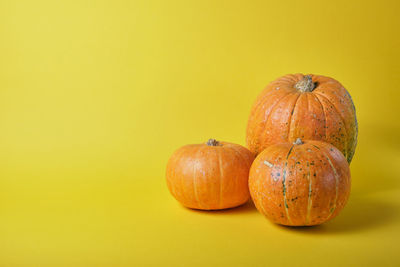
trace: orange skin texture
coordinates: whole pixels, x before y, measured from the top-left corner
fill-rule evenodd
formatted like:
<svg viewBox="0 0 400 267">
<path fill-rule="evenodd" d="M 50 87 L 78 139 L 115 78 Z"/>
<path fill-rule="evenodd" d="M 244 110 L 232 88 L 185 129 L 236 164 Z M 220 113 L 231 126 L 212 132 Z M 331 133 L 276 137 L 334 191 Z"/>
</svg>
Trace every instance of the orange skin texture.
<svg viewBox="0 0 400 267">
<path fill-rule="evenodd" d="M 321 224 L 335 217 L 344 207 L 350 194 L 351 180 L 348 162 L 339 150 L 330 144 L 322 141 L 306 141 L 299 145 L 284 143 L 270 146 L 256 157 L 251 168 L 249 178 L 249 187 L 251 195 L 257 209 L 271 221 L 278 224 L 290 226 L 308 226 Z"/>
<path fill-rule="evenodd" d="M 345 88 L 337 81 L 331 78 L 317 75 L 310 75 L 315 86 L 314 90 L 310 92 L 301 92 L 294 85 L 304 78 L 304 74 L 290 74 L 277 79 L 269 84 L 257 98 L 251 110 L 248 122 L 246 138 L 247 146 L 256 155 L 270 145 L 285 142 L 293 142 L 298 138 L 310 140 L 321 140 L 330 143 L 339 149 L 350 164 L 356 147 L 358 130 L 355 108 L 351 97 Z"/>
<path fill-rule="evenodd" d="M 167 185 L 172 195 L 183 205 L 189 208 L 205 210 L 217 210 L 235 207 L 246 203 L 250 197 L 248 186 L 248 178 L 250 167 L 254 159 L 254 155 L 246 148 L 239 145 L 226 142 L 219 142 L 218 146 L 210 146 L 206 144 L 198 144 L 186 145 L 175 151 L 169 160 L 167 166 L 166 175 Z"/>
</svg>

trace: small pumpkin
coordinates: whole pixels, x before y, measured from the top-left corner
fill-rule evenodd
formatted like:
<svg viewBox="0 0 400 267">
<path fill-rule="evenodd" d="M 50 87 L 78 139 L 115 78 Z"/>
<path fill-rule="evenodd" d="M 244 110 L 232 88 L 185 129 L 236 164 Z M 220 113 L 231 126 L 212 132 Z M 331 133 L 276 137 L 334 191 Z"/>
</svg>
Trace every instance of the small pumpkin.
<svg viewBox="0 0 400 267">
<path fill-rule="evenodd" d="M 248 186 L 248 180 L 249 170 L 253 160 L 254 156 L 249 150 L 242 146 L 236 144 L 225 142 L 219 142 L 214 139 L 210 139 L 206 144 L 195 144 L 183 146 L 173 153 L 167 164 L 166 175 L 167 185 L 171 193 L 180 203 L 189 208 L 205 210 L 216 210 L 230 208 L 238 206 L 247 202 L 250 197 Z"/>
<path fill-rule="evenodd" d="M 282 77 L 270 83 L 258 97 L 253 106 L 248 120 L 246 140 L 248 147 L 253 153 L 257 154 L 270 145 L 287 141 L 293 142 L 298 138 L 313 140 L 321 140 L 332 144 L 342 152 L 350 164 L 356 147 L 358 129 L 355 108 L 351 97 L 345 88 L 337 81 L 328 77 L 316 75 L 291 74 Z"/>
<path fill-rule="evenodd" d="M 348 163 L 340 151 L 331 144 L 320 141 L 302 141 L 298 138 L 294 144 L 286 143 L 271 145 L 256 157 L 251 168 L 249 178 L 249 187 L 251 195 L 257 209 L 274 223 L 291 226 L 303 226 L 318 225 L 335 217 L 344 208 L 350 193 L 350 173 Z"/>
</svg>

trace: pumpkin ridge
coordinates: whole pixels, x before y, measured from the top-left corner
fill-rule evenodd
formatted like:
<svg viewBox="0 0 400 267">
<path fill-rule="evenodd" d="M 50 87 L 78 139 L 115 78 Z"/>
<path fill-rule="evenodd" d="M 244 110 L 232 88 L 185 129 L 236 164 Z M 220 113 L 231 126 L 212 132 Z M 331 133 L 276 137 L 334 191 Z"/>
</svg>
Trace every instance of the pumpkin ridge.
<svg viewBox="0 0 400 267">
<path fill-rule="evenodd" d="M 276 90 L 277 85 L 275 85 L 275 83 L 279 84 L 279 82 L 275 81 L 267 85 L 267 87 L 258 95 L 257 99 L 259 102 L 256 101 L 252 107 L 252 110 L 256 110 L 264 103 L 267 98 L 271 97 L 271 96 Z M 291 92 L 293 91 L 285 89 L 286 93 L 293 93 Z M 258 98 L 262 97 L 259 100 Z M 281 85 L 278 86 L 281 87 Z M 267 88 L 270 87 L 269 89 Z"/>
<path fill-rule="evenodd" d="M 358 127 L 358 123 L 356 113 L 356 109 L 352 98 L 349 92 L 342 86 L 346 95 L 348 96 L 351 103 L 352 109 L 354 113 L 354 117 L 355 123 L 354 121 L 355 127 L 355 129 L 353 139 L 353 145 L 351 148 L 350 154 L 349 157 L 350 161 L 351 161 L 354 155 L 356 146 L 357 146 Z"/>
<path fill-rule="evenodd" d="M 257 110 L 262 104 L 273 92 L 274 91 L 273 88 L 270 88 L 268 91 L 266 87 L 259 95 L 257 99 L 257 100 L 259 101 L 253 104 L 252 110 Z M 258 99 L 258 98 L 262 97 L 260 98 L 262 99 Z"/>
<path fill-rule="evenodd" d="M 344 87 L 341 88 L 345 91 L 344 92 L 349 98 L 351 105 L 353 112 L 354 110 L 355 127 L 356 127 L 354 140 L 357 141 L 358 126 L 355 107 L 354 103 L 351 96 L 348 92 Z M 346 130 L 346 134 L 348 134 L 348 129 L 350 129 L 346 123 L 341 113 L 340 113 L 338 108 L 334 105 L 332 101 L 330 101 L 328 97 L 322 92 L 319 92 L 319 91 L 315 93 L 317 93 L 327 99 L 330 104 L 334 107 L 341 118 Z M 354 150 L 357 142 L 354 142 Z"/>
<path fill-rule="evenodd" d="M 247 127 L 246 132 L 249 128 L 249 126 L 254 122 L 252 121 L 257 121 L 259 117 L 261 117 L 261 112 L 259 112 L 259 110 L 262 105 L 265 101 L 271 94 L 273 91 L 272 87 L 271 89 L 264 93 L 265 90 L 259 95 L 257 99 L 260 97 L 262 97 L 262 98 L 258 103 L 256 102 L 251 109 L 251 111 L 247 125 Z M 254 114 L 260 114 L 257 116 L 257 120 L 254 118 Z M 272 105 L 274 105 L 280 100 L 278 100 Z M 248 133 L 245 134 L 248 136 Z M 264 115 L 265 117 L 265 113 L 264 111 Z M 247 145 L 249 146 L 248 142 Z M 271 109 L 272 111 L 272 108 Z M 247 138 L 246 139 L 247 141 Z"/>
<path fill-rule="evenodd" d="M 181 190 L 180 190 L 182 194 L 183 199 L 187 200 L 186 199 L 184 187 L 183 176 L 181 176 L 180 182 Z M 185 150 L 186 149 L 183 149 L 178 152 L 181 152 L 177 154 L 180 155 L 181 156 Z M 179 161 L 181 157 L 177 157 L 177 155 L 175 156 Z"/>
<path fill-rule="evenodd" d="M 241 155 L 241 154 L 238 150 L 231 146 L 229 148 L 235 152 L 235 154 L 237 154 L 241 160 L 241 161 L 246 162 L 248 161 Z M 250 170 L 251 165 L 247 167 L 249 167 Z"/>
<path fill-rule="evenodd" d="M 198 204 L 201 209 L 202 207 L 202 206 L 199 199 L 197 189 L 197 175 L 196 164 L 194 164 L 193 169 L 193 187 L 194 195 L 195 199 Z M 196 159 L 198 154 L 200 153 L 198 152 L 202 150 L 199 148 L 195 154 L 195 156 L 194 158 Z"/>
<path fill-rule="evenodd" d="M 335 111 L 338 115 L 342 122 L 346 133 L 346 137 L 348 137 L 348 128 L 346 124 L 344 119 L 341 114 L 333 103 L 324 95 L 316 92 L 317 97 L 318 99 L 318 95 L 322 97 L 333 107 Z M 348 147 L 347 138 L 344 138 L 345 142 L 345 148 L 344 155 L 346 159 L 348 159 L 347 156 L 349 147 L 348 149 Z"/>
<path fill-rule="evenodd" d="M 218 161 L 220 177 L 219 190 L 219 200 L 218 205 L 219 209 L 221 206 L 222 198 L 223 178 L 223 173 L 222 166 L 221 153 L 219 153 L 217 152 Z"/>
<path fill-rule="evenodd" d="M 265 217 L 269 218 L 266 215 L 267 213 L 264 206 L 264 202 L 262 198 L 261 197 L 261 201 L 259 198 L 254 198 L 254 200 L 252 196 L 252 198 L 256 206 L 259 205 L 262 211 L 262 213 Z M 259 179 L 255 179 L 257 180 L 253 181 L 254 184 L 258 184 L 255 186 L 254 185 L 252 186 L 257 188 L 260 186 L 261 182 Z M 263 165 L 262 160 L 257 162 L 256 162 L 256 159 L 254 162 L 254 166 L 257 164 L 262 166 Z M 267 177 L 271 178 L 271 172 L 272 168 L 268 168 L 269 172 L 267 173 Z M 264 192 L 257 191 L 257 193 L 261 194 L 264 196 L 266 196 Z M 264 149 L 267 150 L 268 150 L 268 148 Z M 249 180 L 250 182 L 250 178 L 249 176 Z M 249 185 L 249 189 L 250 191 L 250 187 Z"/>
<path fill-rule="evenodd" d="M 332 162 L 330 158 L 329 157 L 325 152 L 322 152 L 326 157 L 334 173 L 336 182 L 335 189 L 336 187 L 336 192 L 335 196 L 334 205 L 332 209 L 330 211 L 330 215 L 329 213 L 328 219 L 330 218 L 336 209 L 337 205 L 337 202 L 339 190 L 339 179 L 337 171 Z"/>
<path fill-rule="evenodd" d="M 293 116 L 297 103 L 299 99 L 303 94 L 299 94 L 295 102 L 294 103 L 293 108 L 291 112 L 290 119 L 289 118 L 290 122 L 288 126 L 287 140 L 289 141 L 290 137 L 290 131 L 293 120 Z"/>
<path fill-rule="evenodd" d="M 286 194 L 286 190 L 287 190 L 286 186 L 286 182 L 287 170 L 288 160 L 291 153 L 295 145 L 292 145 L 286 157 L 286 160 L 283 171 L 283 176 L 282 180 L 283 192 L 284 206 L 287 218 L 290 224 L 292 224 L 291 218 L 290 218 L 289 214 L 287 201 Z"/>
<path fill-rule="evenodd" d="M 328 139 L 327 138 L 327 121 L 326 117 L 325 108 L 320 100 L 315 93 L 313 94 L 312 94 L 317 101 L 318 101 L 321 106 L 323 112 L 324 124 L 324 131 L 325 133 L 324 140 Z"/>
<path fill-rule="evenodd" d="M 240 162 L 246 162 L 246 163 L 245 163 L 249 171 L 248 174 L 249 174 L 252 163 L 251 161 L 249 165 L 247 162 L 248 162 L 247 157 L 245 159 L 244 155 L 241 154 L 235 147 L 231 146 L 226 148 L 230 148 L 233 152 L 234 151 L 237 156 L 237 160 L 238 158 Z M 247 187 L 248 185 L 248 180 L 247 182 Z"/>
<path fill-rule="evenodd" d="M 167 177 L 167 185 L 170 189 L 173 196 L 177 195 L 176 194 L 175 186 L 173 185 L 172 184 L 169 177 Z M 168 169 L 167 170 L 168 172 Z"/>
<path fill-rule="evenodd" d="M 312 187 L 311 172 L 311 168 L 309 163 L 307 160 L 308 173 L 307 178 L 309 182 L 308 198 L 307 205 L 306 226 L 307 225 L 310 223 L 310 219 L 312 204 L 312 197 L 311 199 L 312 193 Z"/>
<path fill-rule="evenodd" d="M 172 195 L 174 196 L 176 195 L 175 184 L 172 183 L 170 177 L 168 175 L 169 170 L 171 165 L 172 165 L 171 161 L 173 161 L 175 164 L 177 160 L 177 158 L 173 157 L 175 158 L 170 159 L 167 165 L 167 176 L 166 174 L 167 178 L 167 185 L 171 190 Z M 181 150 L 179 150 L 174 153 L 175 156 L 175 153 L 180 154 L 182 153 Z M 181 153 L 178 153 L 179 152 Z"/>
<path fill-rule="evenodd" d="M 290 92 L 284 95 L 284 96 L 280 98 L 275 102 L 271 108 L 263 125 L 264 126 L 259 128 L 262 128 L 258 130 L 256 135 L 254 136 L 259 136 L 260 131 L 261 132 L 264 132 L 267 125 L 269 119 L 274 110 L 282 100 L 288 96 L 294 94 Z M 262 151 L 258 151 L 257 153 L 261 152 Z M 265 117 L 265 112 L 264 115 Z"/>
<path fill-rule="evenodd" d="M 332 215 L 336 209 L 338 196 L 339 186 L 339 176 L 337 172 L 337 171 L 328 155 L 321 149 L 318 146 L 314 145 L 312 145 L 316 148 L 321 151 L 321 152 L 326 158 L 330 166 L 331 167 L 335 177 L 335 188 L 336 192 L 335 193 L 334 206 L 331 208 L 330 208 L 328 217 L 326 219 L 328 220 Z"/>
</svg>

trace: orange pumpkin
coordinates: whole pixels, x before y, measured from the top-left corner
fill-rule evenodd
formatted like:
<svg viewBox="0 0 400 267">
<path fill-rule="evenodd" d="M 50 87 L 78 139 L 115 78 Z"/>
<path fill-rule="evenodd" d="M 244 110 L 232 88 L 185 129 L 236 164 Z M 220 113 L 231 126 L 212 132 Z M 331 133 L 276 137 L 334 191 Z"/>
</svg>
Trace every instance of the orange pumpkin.
<svg viewBox="0 0 400 267">
<path fill-rule="evenodd" d="M 269 219 L 278 224 L 293 226 L 301 226 L 318 225 L 335 217 L 344 207 L 348 199 L 350 191 L 350 173 L 348 163 L 340 151 L 329 143 L 318 141 L 302 141 L 298 139 L 294 144 L 286 143 L 271 145 L 256 157 L 251 168 L 249 178 L 249 187 L 251 195 L 257 209 Z"/>
<path fill-rule="evenodd" d="M 339 149 L 350 163 L 356 147 L 358 129 L 355 109 L 351 97 L 344 87 L 337 81 L 331 78 L 317 75 L 309 75 L 296 74 L 284 76 L 270 83 L 258 97 L 252 108 L 247 127 L 247 146 L 253 153 L 257 154 L 270 145 L 287 141 L 292 142 L 299 138 L 313 140 L 321 140 L 330 143 Z"/>
<path fill-rule="evenodd" d="M 224 142 L 219 142 L 211 138 L 206 144 L 196 144 L 184 146 L 177 150 L 168 161 L 166 173 L 167 185 L 172 195 L 183 205 L 190 208 L 205 210 L 214 210 L 230 208 L 244 204 L 250 198 L 248 186 L 248 177 L 250 167 L 254 158 L 253 154 L 249 150 L 242 146 L 235 144 Z"/>
</svg>

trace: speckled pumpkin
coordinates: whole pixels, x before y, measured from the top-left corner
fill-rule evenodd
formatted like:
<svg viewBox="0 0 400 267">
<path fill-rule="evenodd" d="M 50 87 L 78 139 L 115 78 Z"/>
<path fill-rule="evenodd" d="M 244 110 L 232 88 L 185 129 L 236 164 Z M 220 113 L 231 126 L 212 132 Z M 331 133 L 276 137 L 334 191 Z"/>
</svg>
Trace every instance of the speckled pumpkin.
<svg viewBox="0 0 400 267">
<path fill-rule="evenodd" d="M 275 223 L 290 226 L 308 226 L 321 224 L 337 216 L 347 202 L 350 192 L 350 173 L 348 163 L 340 151 L 331 144 L 320 141 L 302 141 L 298 138 L 294 144 L 286 143 L 271 145 L 256 157 L 251 168 L 249 178 L 249 187 L 251 195 L 257 209 L 269 219 Z"/>
<path fill-rule="evenodd" d="M 321 140 L 332 144 L 341 151 L 350 164 L 356 147 L 358 129 L 355 109 L 351 97 L 345 88 L 337 81 L 331 78 L 317 75 L 309 75 L 295 74 L 284 76 L 270 83 L 258 97 L 253 106 L 248 120 L 246 141 L 248 147 L 253 153 L 258 154 L 269 145 L 287 141 L 292 142 L 299 138 L 311 140 Z"/>
<path fill-rule="evenodd" d="M 186 145 L 177 150 L 168 161 L 166 173 L 167 185 L 172 195 L 183 205 L 190 208 L 205 210 L 216 210 L 230 208 L 238 206 L 247 202 L 250 197 L 248 186 L 248 177 L 250 167 L 254 159 L 254 155 L 246 148 L 239 145 L 226 142 L 219 142 L 214 139 L 210 139 L 207 143 L 201 144 Z"/>
</svg>

